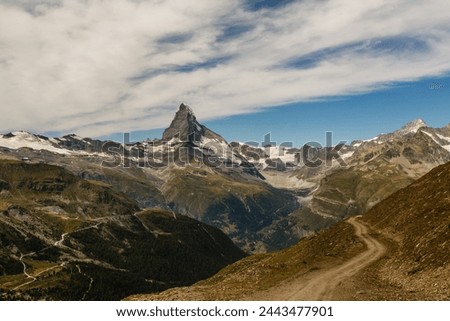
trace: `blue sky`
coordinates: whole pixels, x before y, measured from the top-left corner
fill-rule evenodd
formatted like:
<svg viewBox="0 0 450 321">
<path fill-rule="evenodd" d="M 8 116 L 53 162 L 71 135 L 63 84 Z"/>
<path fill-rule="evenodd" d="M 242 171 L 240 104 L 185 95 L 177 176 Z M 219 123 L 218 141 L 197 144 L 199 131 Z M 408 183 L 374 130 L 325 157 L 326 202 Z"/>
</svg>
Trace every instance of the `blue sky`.
<svg viewBox="0 0 450 321">
<path fill-rule="evenodd" d="M 293 142 L 295 146 L 300 146 L 310 141 L 315 141 L 324 144 L 326 131 L 332 131 L 334 143 L 341 141 L 350 141 L 360 139 L 369 139 L 381 133 L 391 132 L 399 128 L 408 122 L 421 117 L 430 127 L 442 127 L 450 124 L 450 78 L 440 78 L 436 79 L 429 79 L 413 83 L 393 85 L 391 88 L 361 95 L 342 97 L 337 97 L 333 99 L 307 103 L 296 103 L 271 109 L 261 113 L 242 116 L 236 116 L 221 120 L 206 122 L 208 126 L 221 133 L 229 140 L 246 140 L 260 142 L 267 132 L 271 132 L 272 140 L 278 142 Z"/>
<path fill-rule="evenodd" d="M 220 0 L 197 0 L 193 2 L 182 0 L 0 0 L 0 85 L 1 131 L 24 130 L 57 136 L 72 133 L 88 137 L 104 137 L 116 139 L 125 131 L 137 138 L 160 136 L 161 128 L 168 126 L 181 101 L 191 106 L 200 120 L 230 140 L 258 140 L 269 130 L 276 141 L 293 140 L 297 145 L 312 140 L 321 140 L 325 131 L 334 131 L 336 141 L 370 137 L 380 132 L 390 131 L 415 118 L 422 117 L 432 126 L 442 126 L 450 121 L 447 109 L 450 67 L 450 10 L 448 0 L 284 0 L 280 1 Z M 446 85 L 438 90 L 428 88 L 435 82 Z"/>
<path fill-rule="evenodd" d="M 226 117 L 217 120 L 205 121 L 199 120 L 211 129 L 219 133 L 230 141 L 249 141 L 261 143 L 267 133 L 271 133 L 272 141 L 279 143 L 292 142 L 294 146 L 301 146 L 306 143 L 312 141 L 324 144 L 326 131 L 333 131 L 333 143 L 343 141 L 349 142 L 359 139 L 369 139 L 381 133 L 387 133 L 398 129 L 405 124 L 418 118 L 422 118 L 430 127 L 443 127 L 450 124 L 450 77 L 427 78 L 417 82 L 393 84 L 385 89 L 370 93 L 350 96 L 335 97 L 318 101 L 285 105 L 272 108 L 256 113 Z M 135 141 L 162 137 L 163 128 L 154 130 L 131 132 L 131 139 Z M 124 136 L 120 133 L 103 138 L 121 141 Z"/>
</svg>

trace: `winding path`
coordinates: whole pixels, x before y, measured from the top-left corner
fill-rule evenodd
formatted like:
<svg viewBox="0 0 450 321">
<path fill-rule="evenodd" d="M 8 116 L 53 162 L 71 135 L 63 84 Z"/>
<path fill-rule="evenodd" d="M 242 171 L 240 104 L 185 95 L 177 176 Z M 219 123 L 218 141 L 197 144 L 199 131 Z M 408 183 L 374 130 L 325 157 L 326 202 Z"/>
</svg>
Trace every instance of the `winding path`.
<svg viewBox="0 0 450 321">
<path fill-rule="evenodd" d="M 61 236 L 60 240 L 54 243 L 54 246 L 57 246 L 60 247 L 65 245 L 63 244 L 67 236 L 69 236 L 72 234 L 82 231 L 94 228 L 97 229 L 102 224 L 104 224 L 101 222 L 94 225 L 78 229 L 68 233 L 63 233 Z"/>
<path fill-rule="evenodd" d="M 301 284 L 297 291 L 289 293 L 286 298 L 288 300 L 328 300 L 332 299 L 335 288 L 342 282 L 351 277 L 361 270 L 382 257 L 386 250 L 385 246 L 368 234 L 368 228 L 360 221 L 357 218 L 353 217 L 346 221 L 355 227 L 355 235 L 359 237 L 367 246 L 367 249 L 363 252 L 344 263 L 331 269 L 320 273 L 305 283 Z"/>
<path fill-rule="evenodd" d="M 305 301 L 330 300 L 334 299 L 334 293 L 339 284 L 344 282 L 366 267 L 378 260 L 385 254 L 386 250 L 385 246 L 368 234 L 368 227 L 355 216 L 346 221 L 355 228 L 355 235 L 361 239 L 367 246 L 366 250 L 343 263 L 330 269 L 315 271 L 308 275 L 300 277 L 296 279 L 290 280 L 289 285 L 281 287 L 279 286 L 275 289 L 265 294 L 271 300 L 282 301 L 286 300 Z"/>
<path fill-rule="evenodd" d="M 19 289 L 36 281 L 38 276 L 42 275 L 44 273 L 54 269 L 58 267 L 62 267 L 68 262 L 63 262 L 47 269 L 43 270 L 36 274 L 32 275 L 27 272 L 27 266 L 23 259 L 28 256 L 42 252 L 50 248 L 52 246 L 49 246 L 37 252 L 33 252 L 25 254 L 21 254 L 19 260 L 23 266 L 23 273 L 27 278 L 32 280 L 20 284 L 12 289 L 14 291 Z M 74 233 L 90 229 L 97 229 L 104 222 L 101 222 L 94 225 L 89 226 L 67 233 L 62 233 L 60 240 L 54 243 L 53 246 L 58 247 L 67 247 L 63 244 L 67 236 L 69 236 Z M 77 266 L 80 273 L 91 279 L 88 292 L 89 292 L 93 282 L 92 278 L 81 272 L 80 268 Z"/>
<path fill-rule="evenodd" d="M 92 288 L 92 284 L 94 283 L 94 279 L 88 275 L 84 273 L 81 269 L 79 265 L 76 265 L 76 269 L 77 268 L 79 273 L 89 279 L 90 281 L 88 288 L 81 299 L 81 301 L 84 301 L 91 290 Z"/>
<path fill-rule="evenodd" d="M 21 253 L 19 260 L 23 266 L 23 274 L 25 275 L 27 279 L 31 279 L 31 280 L 19 285 L 12 289 L 15 290 L 16 290 L 24 286 L 32 283 L 36 281 L 38 279 L 27 272 L 27 266 L 25 262 L 23 260 L 24 257 L 34 254 L 34 252 L 30 253 L 25 255 Z"/>
</svg>

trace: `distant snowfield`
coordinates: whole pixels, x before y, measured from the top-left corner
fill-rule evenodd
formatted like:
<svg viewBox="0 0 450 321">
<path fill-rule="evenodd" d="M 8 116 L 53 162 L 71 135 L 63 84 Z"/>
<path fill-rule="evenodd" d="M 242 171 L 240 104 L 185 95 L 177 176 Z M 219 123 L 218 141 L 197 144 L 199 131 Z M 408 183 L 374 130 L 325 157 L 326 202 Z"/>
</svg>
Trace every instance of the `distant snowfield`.
<svg viewBox="0 0 450 321">
<path fill-rule="evenodd" d="M 42 139 L 36 136 L 24 131 L 19 131 L 11 133 L 15 136 L 7 138 L 4 134 L 0 138 L 0 146 L 12 149 L 14 150 L 22 148 L 30 148 L 36 150 L 46 150 L 55 153 L 69 155 L 74 153 L 65 149 L 55 147 L 49 140 Z"/>
<path fill-rule="evenodd" d="M 104 154 L 93 153 L 89 153 L 85 151 L 74 151 L 63 148 L 57 146 L 60 141 L 67 140 L 64 138 L 57 138 L 59 139 L 51 138 L 45 139 L 38 136 L 25 131 L 19 131 L 11 133 L 13 137 L 7 137 L 8 135 L 0 135 L 0 147 L 3 147 L 15 150 L 22 148 L 28 148 L 39 151 L 44 150 L 54 153 L 62 155 L 87 155 L 91 154 L 96 155 L 102 155 Z M 73 135 L 73 137 L 81 141 L 83 140 L 83 138 Z"/>
<path fill-rule="evenodd" d="M 263 148 L 261 149 L 267 152 L 267 148 L 269 151 L 271 160 L 272 159 L 280 159 L 282 162 L 287 163 L 295 163 L 296 159 L 295 160 L 296 154 L 294 153 L 290 153 L 288 152 L 290 148 L 288 148 L 281 146 L 272 146 L 270 147 Z"/>
</svg>

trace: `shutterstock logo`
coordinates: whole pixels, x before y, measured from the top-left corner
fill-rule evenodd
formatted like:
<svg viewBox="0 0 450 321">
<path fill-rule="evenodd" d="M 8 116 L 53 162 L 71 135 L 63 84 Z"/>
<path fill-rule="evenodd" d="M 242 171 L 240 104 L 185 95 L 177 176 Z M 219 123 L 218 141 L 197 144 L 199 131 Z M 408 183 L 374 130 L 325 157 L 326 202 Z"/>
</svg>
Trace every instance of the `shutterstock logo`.
<svg viewBox="0 0 450 321">
<path fill-rule="evenodd" d="M 110 156 L 110 159 L 102 161 L 102 167 L 121 167 L 128 168 L 132 166 L 154 168 L 162 168 L 170 166 L 184 167 L 188 165 L 193 166 L 225 167 L 229 168 L 243 166 L 248 167 L 254 165 L 261 168 L 278 170 L 293 167 L 301 167 L 316 168 L 324 166 L 348 166 L 340 154 L 341 149 L 345 146 L 346 141 L 341 141 L 337 144 L 333 144 L 332 132 L 325 132 L 325 147 L 318 142 L 312 141 L 306 143 L 301 147 L 295 148 L 293 142 L 277 142 L 272 140 L 271 133 L 265 134 L 261 142 L 248 141 L 243 143 L 233 143 L 229 144 L 217 138 L 199 137 L 194 141 L 181 141 L 176 134 L 170 141 L 154 140 L 138 143 L 131 143 L 129 132 L 123 134 L 123 143 L 107 142 L 102 145 L 102 152 Z"/>
<path fill-rule="evenodd" d="M 261 145 L 256 142 L 247 142 L 244 144 L 256 147 L 262 147 L 267 155 L 269 155 L 271 159 L 280 159 L 281 161 L 289 155 L 294 155 L 294 159 L 291 163 L 291 165 L 315 168 L 323 166 L 332 166 L 334 165 L 333 161 L 336 161 L 338 165 L 344 167 L 348 165 L 346 163 L 342 158 L 339 152 L 345 145 L 347 141 L 341 141 L 337 144 L 333 146 L 333 136 L 332 132 L 325 132 L 325 146 L 318 142 L 314 141 L 307 142 L 301 148 L 294 148 L 293 142 L 285 142 L 277 143 L 276 141 L 272 141 L 270 133 L 265 134 Z"/>
</svg>

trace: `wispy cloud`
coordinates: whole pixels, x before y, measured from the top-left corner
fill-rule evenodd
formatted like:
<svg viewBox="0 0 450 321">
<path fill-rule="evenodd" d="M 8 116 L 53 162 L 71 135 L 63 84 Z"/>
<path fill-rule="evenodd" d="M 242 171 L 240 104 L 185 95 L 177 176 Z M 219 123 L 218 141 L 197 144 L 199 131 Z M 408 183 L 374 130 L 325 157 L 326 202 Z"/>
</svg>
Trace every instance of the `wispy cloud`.
<svg viewBox="0 0 450 321">
<path fill-rule="evenodd" d="M 424 77 L 440 75 L 450 71 L 450 16 L 448 0 L 366 0 L 282 1 L 280 6 L 273 1 L 250 2 L 246 0 L 232 0 L 226 1 L 198 0 L 191 2 L 180 0 L 76 0 L 16 1 L 0 0 L 0 103 L 2 114 L 0 125 L 4 130 L 26 129 L 44 132 L 73 132 L 93 136 L 123 131 L 159 128 L 167 125 L 177 105 L 183 101 L 193 106 L 199 118 L 205 119 L 255 111 L 269 106 L 330 96 L 352 94 L 374 90 L 393 82 L 414 80 Z"/>
</svg>

